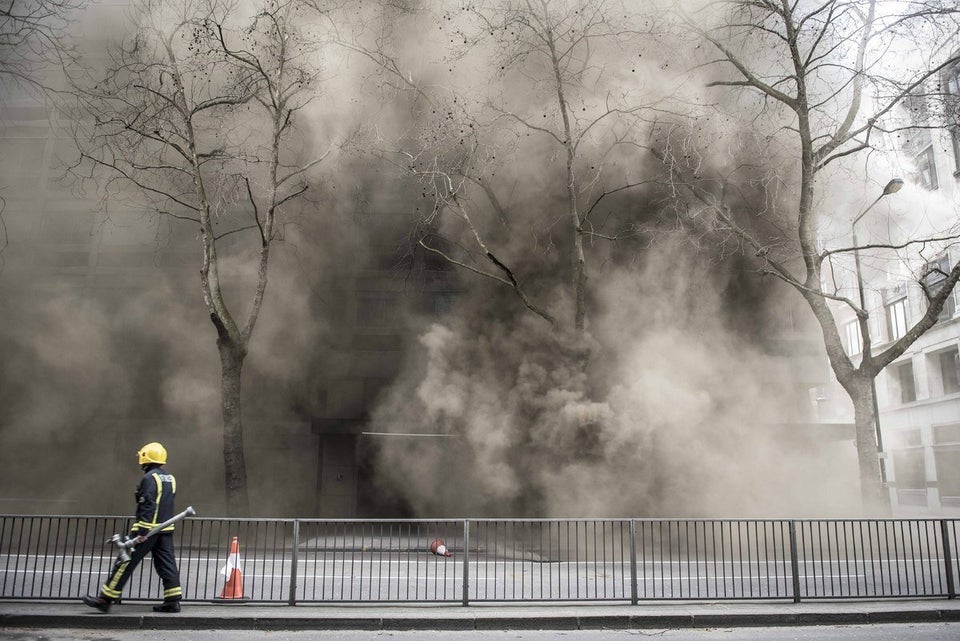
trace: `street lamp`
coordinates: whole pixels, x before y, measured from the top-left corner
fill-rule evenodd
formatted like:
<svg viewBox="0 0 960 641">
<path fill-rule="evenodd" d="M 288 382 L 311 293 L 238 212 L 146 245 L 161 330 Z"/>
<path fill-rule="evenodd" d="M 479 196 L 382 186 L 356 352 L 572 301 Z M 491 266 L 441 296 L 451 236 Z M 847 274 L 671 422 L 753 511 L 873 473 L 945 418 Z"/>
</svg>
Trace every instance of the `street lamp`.
<svg viewBox="0 0 960 641">
<path fill-rule="evenodd" d="M 875 200 L 853 219 L 851 226 L 855 263 L 855 271 L 857 280 L 860 308 L 865 311 L 865 303 L 864 286 L 861 273 L 861 265 L 855 225 L 866 213 L 884 197 L 897 192 L 903 187 L 904 181 L 899 178 L 893 178 L 885 186 L 882 192 Z M 875 382 L 875 378 L 871 378 L 871 389 L 875 421 L 875 429 L 882 484 L 887 482 L 878 402 Z M 871 355 L 865 352 L 861 357 L 861 361 Z"/>
</svg>

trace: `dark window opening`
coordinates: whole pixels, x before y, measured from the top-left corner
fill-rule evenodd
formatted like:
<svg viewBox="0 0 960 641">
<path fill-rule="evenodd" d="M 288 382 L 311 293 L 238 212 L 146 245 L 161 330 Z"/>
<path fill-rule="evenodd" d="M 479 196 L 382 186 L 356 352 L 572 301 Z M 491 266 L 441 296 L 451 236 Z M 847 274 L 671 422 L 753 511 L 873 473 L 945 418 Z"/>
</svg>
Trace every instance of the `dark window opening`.
<svg viewBox="0 0 960 641">
<path fill-rule="evenodd" d="M 904 364 L 897 366 L 897 376 L 900 388 L 901 402 L 906 404 L 917 400 L 913 366 L 912 361 Z"/>
<path fill-rule="evenodd" d="M 952 394 L 960 392 L 960 353 L 956 348 L 942 353 L 939 356 L 940 371 L 944 394 Z"/>
</svg>

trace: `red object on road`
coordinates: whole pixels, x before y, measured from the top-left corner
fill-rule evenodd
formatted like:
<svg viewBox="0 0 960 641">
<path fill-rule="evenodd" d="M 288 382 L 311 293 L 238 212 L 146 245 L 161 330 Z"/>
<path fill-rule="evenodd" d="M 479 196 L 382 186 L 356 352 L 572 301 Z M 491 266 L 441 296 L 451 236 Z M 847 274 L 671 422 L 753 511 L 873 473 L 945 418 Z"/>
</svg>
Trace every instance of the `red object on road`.
<svg viewBox="0 0 960 641">
<path fill-rule="evenodd" d="M 430 547 L 430 551 L 434 554 L 440 556 L 449 557 L 453 555 L 446 547 L 443 540 L 438 538 L 431 542 Z"/>
</svg>

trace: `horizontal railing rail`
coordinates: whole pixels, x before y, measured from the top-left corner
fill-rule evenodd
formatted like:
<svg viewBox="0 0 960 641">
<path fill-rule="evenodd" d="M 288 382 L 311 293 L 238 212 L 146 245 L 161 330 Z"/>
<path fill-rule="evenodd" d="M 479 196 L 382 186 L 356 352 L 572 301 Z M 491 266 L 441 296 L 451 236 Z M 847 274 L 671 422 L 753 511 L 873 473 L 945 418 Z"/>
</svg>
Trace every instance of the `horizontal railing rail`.
<svg viewBox="0 0 960 641">
<path fill-rule="evenodd" d="M 548 519 L 365 520 L 188 518 L 177 526 L 174 536 L 185 600 L 299 604 L 342 603 L 602 602 L 637 602 L 655 600 L 814 599 L 924 597 L 956 598 L 960 567 L 957 549 L 960 519 Z M 116 550 L 106 539 L 128 531 L 131 520 L 125 517 L 0 515 L 0 599 L 71 600 L 97 593 L 115 561 Z M 161 600 L 163 590 L 148 558 L 136 570 L 124 591 L 124 601 Z M 229 562 L 233 540 L 237 541 L 239 559 Z"/>
</svg>

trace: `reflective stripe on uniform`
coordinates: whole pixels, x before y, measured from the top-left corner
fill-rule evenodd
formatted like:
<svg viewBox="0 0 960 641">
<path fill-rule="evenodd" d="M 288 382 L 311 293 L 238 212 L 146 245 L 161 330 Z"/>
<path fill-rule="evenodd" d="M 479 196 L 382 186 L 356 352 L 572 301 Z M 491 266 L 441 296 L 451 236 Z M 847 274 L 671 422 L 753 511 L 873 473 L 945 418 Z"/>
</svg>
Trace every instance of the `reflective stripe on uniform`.
<svg viewBox="0 0 960 641">
<path fill-rule="evenodd" d="M 107 583 L 102 586 L 101 590 L 105 596 L 114 599 L 118 599 L 121 595 L 120 591 L 114 589 L 126 570 L 129 563 L 128 561 L 119 565 L 110 578 Z"/>
<path fill-rule="evenodd" d="M 159 474 L 155 473 L 152 475 L 156 484 L 157 488 L 154 513 L 152 519 L 154 523 L 158 523 L 158 516 L 161 502 L 163 485 Z"/>
</svg>

